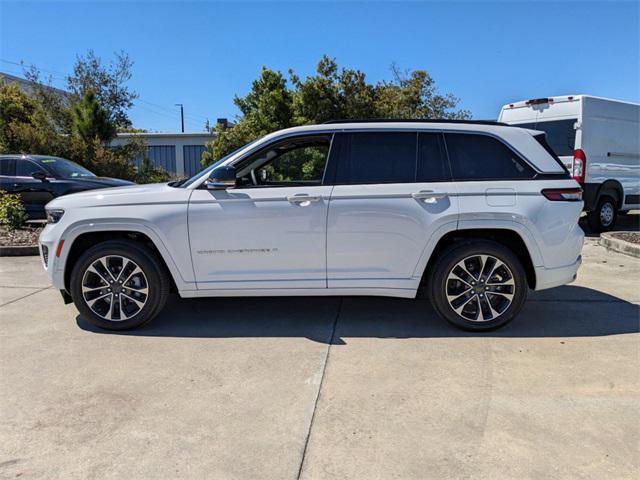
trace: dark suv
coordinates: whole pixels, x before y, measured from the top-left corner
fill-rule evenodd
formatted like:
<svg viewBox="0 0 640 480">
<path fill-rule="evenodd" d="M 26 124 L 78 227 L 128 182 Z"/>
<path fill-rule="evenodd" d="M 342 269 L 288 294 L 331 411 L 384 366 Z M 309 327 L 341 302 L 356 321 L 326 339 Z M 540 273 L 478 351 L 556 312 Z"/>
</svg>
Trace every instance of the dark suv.
<svg viewBox="0 0 640 480">
<path fill-rule="evenodd" d="M 0 155 L 0 190 L 21 195 L 30 219 L 42 219 L 46 218 L 44 206 L 53 198 L 68 194 L 87 190 L 128 185 L 133 185 L 133 182 L 112 178 L 99 177 L 83 167 L 69 160 L 57 157 L 38 155 Z"/>
</svg>

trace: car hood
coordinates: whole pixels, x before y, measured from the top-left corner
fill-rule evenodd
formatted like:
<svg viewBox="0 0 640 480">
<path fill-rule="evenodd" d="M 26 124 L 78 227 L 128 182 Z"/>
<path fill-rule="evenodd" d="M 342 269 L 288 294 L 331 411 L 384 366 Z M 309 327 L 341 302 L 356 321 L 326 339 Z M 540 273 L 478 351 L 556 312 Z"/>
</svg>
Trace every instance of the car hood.
<svg viewBox="0 0 640 480">
<path fill-rule="evenodd" d="M 97 188 L 102 188 L 135 185 L 135 183 L 133 182 L 121 179 L 106 177 L 77 177 L 75 178 L 71 178 L 73 181 L 84 186 L 89 186 Z"/>
<path fill-rule="evenodd" d="M 154 184 L 134 185 L 111 188 L 105 188 L 90 190 L 58 197 L 47 204 L 47 208 L 63 208 L 61 209 L 92 207 L 97 206 L 155 204 L 172 202 L 177 193 L 185 189 L 171 187 L 166 183 Z"/>
</svg>

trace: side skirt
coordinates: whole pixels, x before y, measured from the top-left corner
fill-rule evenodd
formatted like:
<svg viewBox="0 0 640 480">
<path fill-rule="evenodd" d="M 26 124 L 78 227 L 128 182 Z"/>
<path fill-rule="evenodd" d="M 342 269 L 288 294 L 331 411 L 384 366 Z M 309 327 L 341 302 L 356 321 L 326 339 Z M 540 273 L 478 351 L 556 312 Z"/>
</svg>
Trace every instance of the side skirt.
<svg viewBox="0 0 640 480">
<path fill-rule="evenodd" d="M 413 289 L 368 288 L 332 288 L 320 289 L 316 288 L 302 289 L 280 288 L 282 289 L 221 289 L 199 290 L 180 291 L 179 295 L 183 298 L 206 297 L 249 297 L 272 296 L 376 296 L 406 298 L 415 298 L 417 291 Z"/>
</svg>

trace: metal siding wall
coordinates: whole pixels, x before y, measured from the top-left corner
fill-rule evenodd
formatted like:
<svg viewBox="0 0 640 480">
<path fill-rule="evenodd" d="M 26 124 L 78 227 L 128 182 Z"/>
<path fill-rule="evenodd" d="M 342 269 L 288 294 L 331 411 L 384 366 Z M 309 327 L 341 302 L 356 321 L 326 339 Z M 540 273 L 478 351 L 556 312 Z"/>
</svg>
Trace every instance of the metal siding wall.
<svg viewBox="0 0 640 480">
<path fill-rule="evenodd" d="M 176 173 L 176 155 L 175 146 L 171 145 L 167 146 L 148 146 L 148 154 L 152 165 L 156 167 L 161 167 L 171 173 Z"/>
<path fill-rule="evenodd" d="M 191 176 L 199 172 L 204 168 L 201 164 L 201 156 L 205 149 L 204 145 L 183 145 L 183 150 L 185 166 L 185 173 L 187 176 Z"/>
</svg>

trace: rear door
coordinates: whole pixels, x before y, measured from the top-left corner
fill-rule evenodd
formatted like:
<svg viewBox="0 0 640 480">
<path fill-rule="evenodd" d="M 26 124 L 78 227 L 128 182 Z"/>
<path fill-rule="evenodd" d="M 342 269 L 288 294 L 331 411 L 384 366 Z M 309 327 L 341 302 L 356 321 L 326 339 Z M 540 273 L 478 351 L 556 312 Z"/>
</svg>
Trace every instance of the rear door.
<svg viewBox="0 0 640 480">
<path fill-rule="evenodd" d="M 329 288 L 386 288 L 417 289 L 422 271 L 418 268 L 429 240 L 439 228 L 455 229 L 458 215 L 458 200 L 455 186 L 452 182 L 441 132 L 358 132 L 337 134 L 333 144 L 340 150 L 335 173 L 335 183 L 329 207 L 327 230 L 327 275 Z"/>
</svg>

